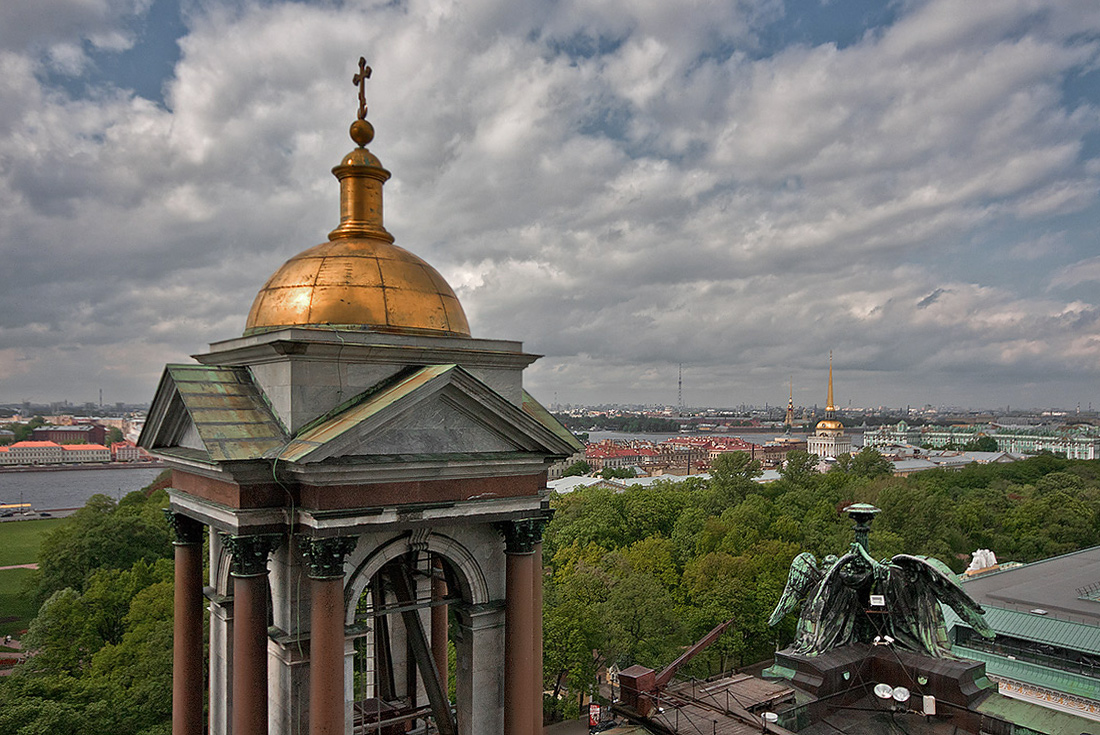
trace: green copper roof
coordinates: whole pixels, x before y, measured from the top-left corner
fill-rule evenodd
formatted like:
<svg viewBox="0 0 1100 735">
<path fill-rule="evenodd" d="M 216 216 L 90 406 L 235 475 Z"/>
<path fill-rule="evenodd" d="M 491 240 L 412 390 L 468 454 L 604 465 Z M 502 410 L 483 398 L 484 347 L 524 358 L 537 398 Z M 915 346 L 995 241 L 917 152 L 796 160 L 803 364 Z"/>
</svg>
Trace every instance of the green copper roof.
<svg viewBox="0 0 1100 735">
<path fill-rule="evenodd" d="M 985 619 L 997 634 L 1093 654 L 1100 654 L 1100 627 L 1093 625 L 1068 621 L 1055 618 L 1049 615 L 1042 615 L 994 607 L 986 605 Z M 949 629 L 961 621 L 949 608 L 945 608 L 945 621 Z"/>
<path fill-rule="evenodd" d="M 985 663 L 987 676 L 998 677 L 1049 689 L 1090 699 L 1100 701 L 1100 680 L 1016 659 L 1009 659 L 1000 655 L 959 646 L 954 646 L 951 651 L 960 657 Z"/>
<path fill-rule="evenodd" d="M 1065 712 L 1059 711 L 1030 702 L 1005 696 L 993 696 L 985 699 L 977 708 L 979 712 L 997 717 L 1036 732 L 1053 735 L 1086 733 L 1090 735 L 1100 735 L 1100 722 L 1090 720 Z"/>
<path fill-rule="evenodd" d="M 266 452 L 281 447 L 285 440 L 282 428 L 255 386 L 246 368 L 184 365 L 168 365 L 165 369 L 212 461 L 222 461 L 256 459 Z"/>
<path fill-rule="evenodd" d="M 544 407 L 524 390 L 522 401 L 523 410 L 529 415 L 560 438 L 574 447 L 575 451 L 583 451 L 585 446 L 567 429 Z"/>
</svg>

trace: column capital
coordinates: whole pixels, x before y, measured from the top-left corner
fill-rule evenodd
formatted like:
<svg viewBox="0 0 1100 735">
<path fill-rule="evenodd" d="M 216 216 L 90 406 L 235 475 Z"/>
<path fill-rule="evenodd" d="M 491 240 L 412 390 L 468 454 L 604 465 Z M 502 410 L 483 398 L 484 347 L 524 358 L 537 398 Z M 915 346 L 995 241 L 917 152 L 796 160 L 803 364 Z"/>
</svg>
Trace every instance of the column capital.
<svg viewBox="0 0 1100 735">
<path fill-rule="evenodd" d="M 235 577 L 247 577 L 262 576 L 267 573 L 268 555 L 279 546 L 281 540 L 280 536 L 271 534 L 256 534 L 258 535 L 236 536 L 228 535 L 224 537 L 226 546 L 232 555 L 231 574 Z"/>
<path fill-rule="evenodd" d="M 203 539 L 204 524 L 179 512 L 164 508 L 163 513 L 173 531 L 174 536 L 173 545 L 186 545 L 201 544 Z"/>
<path fill-rule="evenodd" d="M 341 578 L 345 575 L 343 567 L 345 557 L 353 551 L 358 541 L 357 537 L 338 537 L 316 538 L 297 536 L 298 546 L 306 560 L 309 569 L 308 576 L 313 579 L 326 579 Z"/>
<path fill-rule="evenodd" d="M 535 517 L 514 521 L 501 522 L 496 524 L 498 531 L 503 535 L 505 542 L 505 552 L 512 554 L 522 554 L 533 553 L 535 545 L 542 541 L 543 530 L 550 519 L 543 517 Z"/>
</svg>

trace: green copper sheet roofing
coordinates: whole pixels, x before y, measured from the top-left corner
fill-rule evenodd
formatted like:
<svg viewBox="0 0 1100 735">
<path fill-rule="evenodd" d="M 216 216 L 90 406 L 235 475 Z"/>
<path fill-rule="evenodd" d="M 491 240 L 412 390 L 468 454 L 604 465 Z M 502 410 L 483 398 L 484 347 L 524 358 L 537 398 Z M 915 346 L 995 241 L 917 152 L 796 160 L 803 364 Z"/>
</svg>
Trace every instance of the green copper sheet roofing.
<svg viewBox="0 0 1100 735">
<path fill-rule="evenodd" d="M 1073 650 L 1100 655 L 1100 627 L 1086 624 L 1057 619 L 1051 615 L 1038 615 L 1033 613 L 986 606 L 985 619 L 997 634 L 1061 647 Z M 949 629 L 961 621 L 949 608 L 944 608 L 945 620 Z"/>
<path fill-rule="evenodd" d="M 522 408 L 529 415 L 560 438 L 569 443 L 577 451 L 583 451 L 584 447 L 576 437 L 549 413 L 550 412 L 524 390 L 522 396 Z"/>
<path fill-rule="evenodd" d="M 977 706 L 978 711 L 1035 731 L 1055 735 L 1084 733 L 1090 735 L 1100 735 L 1100 723 L 1071 714 L 1046 707 L 1024 700 L 1002 696 L 988 698 Z"/>
<path fill-rule="evenodd" d="M 366 396 L 356 405 L 339 407 L 327 416 L 307 427 L 277 455 L 280 460 L 292 462 L 298 461 L 316 449 L 344 434 L 429 382 L 457 368 L 455 364 L 426 367 L 384 389 Z"/>
<path fill-rule="evenodd" d="M 1008 659 L 1003 656 L 955 645 L 951 651 L 960 657 L 985 663 L 987 676 L 999 677 L 1100 701 L 1100 680 L 1073 673 L 1019 660 Z"/>
<path fill-rule="evenodd" d="M 239 367 L 169 365 L 166 369 L 211 459 L 217 461 L 256 459 L 281 446 L 285 442 L 282 428 L 256 388 L 247 369 Z"/>
</svg>

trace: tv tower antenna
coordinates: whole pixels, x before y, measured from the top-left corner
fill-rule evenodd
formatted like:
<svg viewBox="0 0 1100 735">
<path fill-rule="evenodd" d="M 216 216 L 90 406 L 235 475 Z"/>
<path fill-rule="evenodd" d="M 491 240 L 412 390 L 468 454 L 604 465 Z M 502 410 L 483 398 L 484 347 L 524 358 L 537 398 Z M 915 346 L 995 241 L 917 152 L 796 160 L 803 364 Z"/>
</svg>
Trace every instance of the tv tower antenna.
<svg viewBox="0 0 1100 735">
<path fill-rule="evenodd" d="M 682 390 L 682 363 L 678 363 L 678 412 L 682 417 L 684 408 Z"/>
</svg>

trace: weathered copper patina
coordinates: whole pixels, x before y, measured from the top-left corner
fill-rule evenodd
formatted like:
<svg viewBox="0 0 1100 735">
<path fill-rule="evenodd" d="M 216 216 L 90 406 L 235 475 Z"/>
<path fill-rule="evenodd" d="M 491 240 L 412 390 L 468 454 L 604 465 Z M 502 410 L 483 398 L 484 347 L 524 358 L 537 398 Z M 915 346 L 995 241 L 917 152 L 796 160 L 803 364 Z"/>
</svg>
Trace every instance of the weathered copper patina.
<svg viewBox="0 0 1100 735">
<path fill-rule="evenodd" d="M 772 627 L 803 602 L 795 640 L 788 652 L 808 656 L 815 656 L 847 644 L 884 642 L 933 657 L 952 658 L 941 603 L 950 607 L 975 630 L 991 639 L 994 634 L 983 618 L 984 610 L 963 591 L 946 565 L 931 557 L 901 554 L 877 562 L 867 550 L 867 537 L 871 520 L 878 509 L 863 503 L 848 509 L 856 525 L 857 540 L 842 557 L 828 555 L 820 565 L 812 553 L 804 552 L 793 559 L 785 590 L 769 621 Z"/>
</svg>

